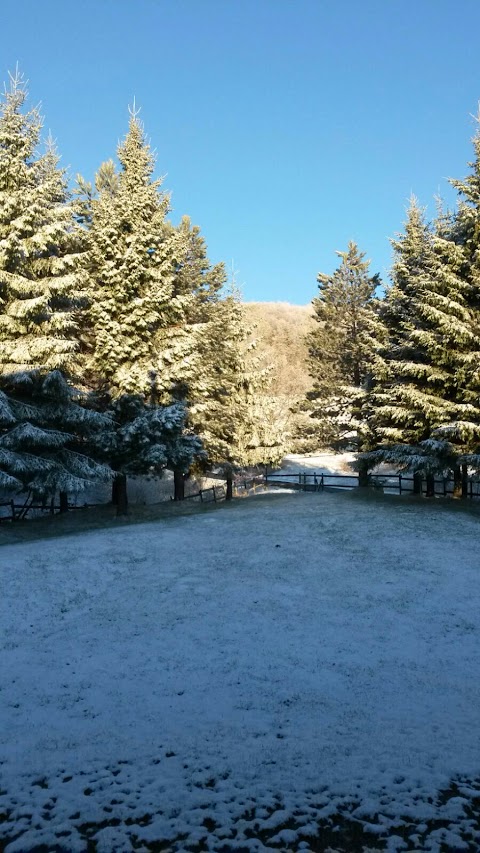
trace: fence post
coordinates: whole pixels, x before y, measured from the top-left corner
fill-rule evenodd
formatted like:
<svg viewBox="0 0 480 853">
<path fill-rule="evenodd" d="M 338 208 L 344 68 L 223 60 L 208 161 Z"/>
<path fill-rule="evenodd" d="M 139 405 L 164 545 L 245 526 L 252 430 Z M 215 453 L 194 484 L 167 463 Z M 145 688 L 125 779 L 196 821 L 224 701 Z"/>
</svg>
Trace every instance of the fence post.
<svg viewBox="0 0 480 853">
<path fill-rule="evenodd" d="M 11 505 L 12 517 L 12 521 L 14 521 L 16 520 L 15 509 L 15 504 L 13 498 L 10 503 Z"/>
<path fill-rule="evenodd" d="M 368 469 L 368 465 L 363 460 L 359 469 L 358 476 L 358 486 L 364 488 L 370 486 L 370 475 Z"/>
<path fill-rule="evenodd" d="M 213 494 L 213 498 L 215 503 L 217 499 L 216 497 L 216 493 L 214 485 L 212 488 Z"/>
<path fill-rule="evenodd" d="M 200 489 L 199 492 L 199 494 L 201 502 L 203 502 L 203 490 Z"/>
<path fill-rule="evenodd" d="M 324 475 L 322 472 L 321 477 L 321 489 L 323 492 L 324 488 Z"/>
<path fill-rule="evenodd" d="M 402 475 L 400 474 L 398 475 L 399 479 L 399 493 L 401 496 L 402 492 Z"/>
<path fill-rule="evenodd" d="M 414 472 L 413 477 L 413 494 L 420 495 L 422 494 L 422 486 L 423 486 L 421 473 L 417 472 Z"/>
</svg>

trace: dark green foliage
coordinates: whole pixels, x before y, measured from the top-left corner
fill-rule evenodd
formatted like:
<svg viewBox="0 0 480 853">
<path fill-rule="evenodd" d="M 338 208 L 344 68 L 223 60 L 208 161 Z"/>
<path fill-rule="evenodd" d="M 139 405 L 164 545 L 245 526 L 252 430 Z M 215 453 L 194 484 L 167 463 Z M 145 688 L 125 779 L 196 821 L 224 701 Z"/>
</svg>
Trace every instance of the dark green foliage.
<svg viewBox="0 0 480 853">
<path fill-rule="evenodd" d="M 92 457 L 92 447 L 100 434 L 111 427 L 109 418 L 90 409 L 86 397 L 71 387 L 57 370 L 44 375 L 40 371 L 4 376 L 0 380 L 0 487 L 31 493 L 34 497 L 45 499 L 54 495 L 56 491 L 79 492 L 96 480 L 108 481 L 113 474 L 107 465 L 96 462 Z"/>
</svg>

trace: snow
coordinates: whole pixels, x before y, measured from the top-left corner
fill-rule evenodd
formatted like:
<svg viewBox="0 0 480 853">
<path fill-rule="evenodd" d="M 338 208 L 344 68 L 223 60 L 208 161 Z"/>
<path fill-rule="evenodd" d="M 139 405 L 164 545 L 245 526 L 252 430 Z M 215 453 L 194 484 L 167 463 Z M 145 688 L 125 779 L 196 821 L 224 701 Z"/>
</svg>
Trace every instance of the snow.
<svg viewBox="0 0 480 853">
<path fill-rule="evenodd" d="M 282 462 L 281 471 L 285 473 L 296 473 L 300 471 L 307 473 L 310 471 L 319 473 L 330 474 L 344 474 L 355 473 L 351 466 L 355 460 L 355 453 L 351 452 L 335 453 L 326 451 L 313 455 L 288 454 Z"/>
<path fill-rule="evenodd" d="M 356 455 L 351 452 L 335 453 L 326 451 L 310 455 L 290 454 L 285 457 L 281 464 L 281 468 L 268 471 L 269 481 L 277 480 L 285 483 L 292 483 L 293 475 L 304 474 L 311 475 L 308 482 L 313 484 L 313 474 L 322 474 L 329 475 L 325 482 L 330 488 L 334 487 L 338 488 L 351 487 L 358 485 L 358 475 L 352 467 Z M 350 481 L 344 478 L 351 474 Z M 282 481 L 282 475 L 289 475 Z M 341 476 L 335 478 L 336 474 Z"/>
<path fill-rule="evenodd" d="M 8 816 L 0 826 L 0 837 L 10 838 L 6 853 L 63 844 L 68 851 L 86 851 L 89 831 L 101 851 L 128 851 L 159 839 L 171 840 L 171 850 L 182 850 L 206 837 L 209 851 L 273 849 L 250 835 L 254 826 L 282 850 L 309 849 L 302 840 L 321 818 L 349 813 L 370 832 L 365 841 L 390 830 L 389 850 L 405 847 L 397 827 L 424 820 L 422 849 L 461 849 L 469 825 L 467 805 L 478 795 L 480 699 L 478 517 L 443 506 L 348 494 L 300 493 L 254 497 L 192 516 L 1 548 L 1 653 L 0 812 Z M 459 790 L 444 804 L 437 802 L 437 792 L 456 777 Z M 429 829 L 429 821 L 440 815 L 446 823 Z"/>
</svg>

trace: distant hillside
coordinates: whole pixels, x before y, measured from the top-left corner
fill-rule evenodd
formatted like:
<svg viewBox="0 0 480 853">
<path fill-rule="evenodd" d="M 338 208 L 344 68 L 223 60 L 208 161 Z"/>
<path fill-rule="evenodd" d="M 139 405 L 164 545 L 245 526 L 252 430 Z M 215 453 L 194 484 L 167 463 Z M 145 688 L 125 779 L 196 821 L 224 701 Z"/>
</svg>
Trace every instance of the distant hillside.
<svg viewBox="0 0 480 853">
<path fill-rule="evenodd" d="M 260 368 L 271 367 L 268 387 L 258 395 L 258 404 L 263 407 L 265 424 L 273 431 L 279 430 L 283 433 L 286 452 L 308 452 L 317 448 L 316 429 L 307 413 L 298 410 L 298 404 L 304 400 L 311 383 L 306 362 L 307 354 L 305 336 L 314 326 L 311 305 L 299 306 L 281 302 L 244 303 L 248 321 L 253 328 L 252 337 L 256 344 L 256 354 L 259 358 Z"/>
<path fill-rule="evenodd" d="M 300 306 L 282 302 L 252 302 L 244 303 L 248 319 L 255 327 L 253 336 L 257 344 L 257 350 L 262 366 L 273 365 L 271 380 L 270 393 L 276 396 L 286 397 L 296 400 L 303 397 L 310 386 L 310 382 L 306 365 L 307 349 L 304 342 L 305 335 L 314 325 L 311 305 Z"/>
</svg>

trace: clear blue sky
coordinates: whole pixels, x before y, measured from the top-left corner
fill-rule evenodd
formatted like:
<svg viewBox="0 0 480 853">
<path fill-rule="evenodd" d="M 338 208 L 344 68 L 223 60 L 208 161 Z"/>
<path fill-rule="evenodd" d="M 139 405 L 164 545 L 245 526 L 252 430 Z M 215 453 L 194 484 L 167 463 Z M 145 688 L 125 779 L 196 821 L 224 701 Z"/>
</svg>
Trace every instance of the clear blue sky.
<svg viewBox="0 0 480 853">
<path fill-rule="evenodd" d="M 158 173 L 166 175 L 165 187 L 172 191 L 173 221 L 186 212 L 203 230 L 212 260 L 234 261 L 246 300 L 309 301 L 317 292 L 316 273 L 336 268 L 335 250 L 344 248 L 354 238 L 372 261 L 372 270 L 386 276 L 392 259 L 388 239 L 402 228 L 407 200 L 412 190 L 434 216 L 433 196 L 439 192 L 452 201 L 446 178 L 466 175 L 480 91 L 480 2 L 474 0 L 25 0 L 1 0 L 0 51 L 3 79 L 17 61 L 28 78 L 32 101 L 41 101 L 47 125 L 56 139 L 65 165 L 91 179 L 100 162 L 111 157 L 128 124 L 127 106 L 135 95 L 147 133 L 158 154 Z"/>
</svg>

